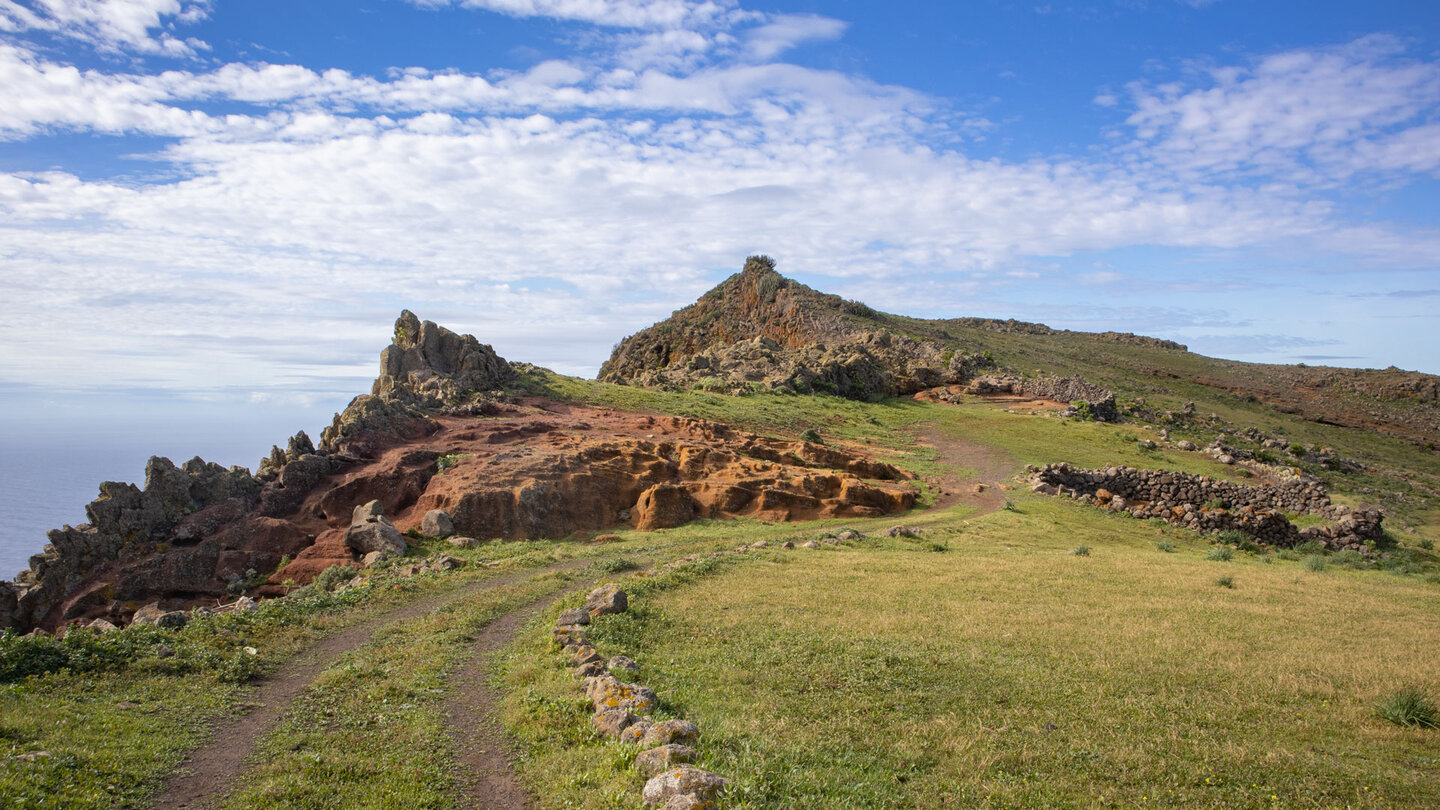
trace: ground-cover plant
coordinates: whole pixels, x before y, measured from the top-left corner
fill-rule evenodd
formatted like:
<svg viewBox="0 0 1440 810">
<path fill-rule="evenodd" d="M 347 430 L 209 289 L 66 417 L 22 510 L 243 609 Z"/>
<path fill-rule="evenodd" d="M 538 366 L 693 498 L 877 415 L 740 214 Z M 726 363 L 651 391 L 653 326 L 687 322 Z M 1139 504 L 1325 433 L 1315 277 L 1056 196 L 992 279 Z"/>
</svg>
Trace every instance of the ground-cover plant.
<svg viewBox="0 0 1440 810">
<path fill-rule="evenodd" d="M 1205 554 L 1205 559 L 1212 561 L 1222 561 L 1227 562 L 1233 560 L 1234 556 L 1233 550 L 1226 546 L 1218 546 L 1213 548 Z"/>
<path fill-rule="evenodd" d="M 1378 716 L 1399 726 L 1419 728 L 1440 728 L 1440 711 L 1423 690 L 1416 688 L 1405 688 L 1389 696 L 1377 705 L 1376 710 Z"/>
</svg>

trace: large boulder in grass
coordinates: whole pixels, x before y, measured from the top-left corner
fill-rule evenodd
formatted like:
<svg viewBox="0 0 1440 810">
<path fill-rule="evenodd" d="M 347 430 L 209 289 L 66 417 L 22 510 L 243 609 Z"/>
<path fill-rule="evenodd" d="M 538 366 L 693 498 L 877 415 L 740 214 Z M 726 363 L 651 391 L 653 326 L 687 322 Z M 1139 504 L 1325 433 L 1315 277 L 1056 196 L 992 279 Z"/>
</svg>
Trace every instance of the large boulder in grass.
<svg viewBox="0 0 1440 810">
<path fill-rule="evenodd" d="M 441 539 L 451 537 L 455 532 L 455 527 L 451 517 L 446 511 L 437 509 L 426 512 L 422 520 L 421 533 L 427 537 L 439 538 Z"/>
<path fill-rule="evenodd" d="M 712 801 L 722 793 L 730 780 L 712 773 L 687 765 L 680 765 L 660 773 L 648 780 L 643 790 L 642 797 L 646 804 L 653 807 L 662 805 L 674 797 L 689 795 L 704 801 Z"/>
<path fill-rule="evenodd" d="M 700 734 L 698 727 L 689 721 L 683 720 L 668 720 L 652 724 L 648 730 L 641 742 L 642 747 L 651 748 L 674 744 L 689 746 L 693 745 L 698 741 Z"/>
</svg>

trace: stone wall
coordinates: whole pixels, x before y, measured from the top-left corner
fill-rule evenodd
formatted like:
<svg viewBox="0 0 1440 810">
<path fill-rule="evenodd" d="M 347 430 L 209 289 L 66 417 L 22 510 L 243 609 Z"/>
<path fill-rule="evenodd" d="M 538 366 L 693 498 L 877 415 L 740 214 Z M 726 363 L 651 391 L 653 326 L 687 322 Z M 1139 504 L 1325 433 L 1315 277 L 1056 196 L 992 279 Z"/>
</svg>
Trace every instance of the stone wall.
<svg viewBox="0 0 1440 810">
<path fill-rule="evenodd" d="M 1372 509 L 1353 510 L 1332 504 L 1320 480 L 1301 476 L 1289 481 L 1251 486 L 1169 470 L 1144 470 L 1122 466 L 1088 470 L 1061 463 L 1031 469 L 1032 490 L 1042 494 L 1067 496 L 1139 518 L 1156 518 L 1204 532 L 1240 531 L 1260 541 L 1287 548 L 1313 539 L 1332 549 L 1370 550 L 1383 535 L 1381 511 Z M 1331 523 L 1301 530 L 1291 523 L 1283 512 L 1320 515 Z"/>
</svg>

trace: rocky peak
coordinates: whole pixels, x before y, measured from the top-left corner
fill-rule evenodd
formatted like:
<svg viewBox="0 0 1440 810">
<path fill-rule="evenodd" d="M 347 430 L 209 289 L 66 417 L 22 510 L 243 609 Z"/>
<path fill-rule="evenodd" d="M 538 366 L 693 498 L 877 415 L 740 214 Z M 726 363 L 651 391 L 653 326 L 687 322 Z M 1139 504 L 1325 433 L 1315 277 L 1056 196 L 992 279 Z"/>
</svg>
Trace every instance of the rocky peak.
<svg viewBox="0 0 1440 810">
<path fill-rule="evenodd" d="M 381 352 L 380 375 L 372 386 L 372 395 L 381 396 L 402 390 L 439 405 L 456 402 L 468 394 L 498 388 L 514 376 L 511 366 L 488 345 L 482 344 L 472 335 L 461 335 L 429 321 L 423 321 L 406 309 L 395 322 L 393 343 Z"/>
</svg>

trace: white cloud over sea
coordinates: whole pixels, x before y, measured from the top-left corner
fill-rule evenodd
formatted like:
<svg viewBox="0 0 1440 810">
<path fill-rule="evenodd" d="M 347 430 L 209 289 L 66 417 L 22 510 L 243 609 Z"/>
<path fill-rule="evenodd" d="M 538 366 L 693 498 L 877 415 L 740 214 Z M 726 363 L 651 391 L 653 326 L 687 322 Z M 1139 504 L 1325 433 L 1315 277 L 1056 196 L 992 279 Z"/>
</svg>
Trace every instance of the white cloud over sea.
<svg viewBox="0 0 1440 810">
<path fill-rule="evenodd" d="M 1264 271 L 1238 271 L 1250 283 L 1316 256 L 1345 289 L 1382 274 L 1434 273 L 1440 235 L 1432 226 L 1350 217 L 1328 192 L 1340 184 L 1387 185 L 1440 170 L 1440 62 L 1390 36 L 1364 36 L 1348 43 L 1174 67 L 1101 97 L 1113 116 L 1111 145 L 1080 153 L 1011 160 L 971 157 L 975 140 L 1005 126 L 953 101 L 849 72 L 784 61 L 793 47 L 845 37 L 847 23 L 819 16 L 760 13 L 724 0 L 412 0 L 415 14 L 448 8 L 593 26 L 571 53 L 523 69 L 476 72 L 398 65 L 376 76 L 318 65 L 219 61 L 191 30 L 220 4 L 175 0 L 0 0 L 0 138 L 14 145 L 74 136 L 143 141 L 138 170 L 102 177 L 67 168 L 0 173 L 0 241 L 9 311 L 26 314 L 0 322 L 0 382 L 61 388 L 142 387 L 182 391 L 359 392 L 401 306 L 494 343 L 504 356 L 591 374 L 618 339 L 684 305 L 755 251 L 778 255 L 783 269 L 892 310 L 920 314 L 1029 314 L 1001 309 L 1054 293 L 1036 310 L 1083 322 L 1057 306 L 1074 290 L 1114 297 L 1181 279 L 1153 277 L 1140 267 L 1075 268 L 1078 259 L 1105 251 L 1182 249 L 1233 263 L 1239 250 Z M 1092 310 L 1121 314 L 1121 321 L 1208 336 L 1207 313 L 1219 299 L 1198 293 L 1171 307 L 1092 299 Z M 107 58 L 79 63 L 34 39 L 41 35 L 83 42 Z M 1315 346 L 1322 336 L 1297 333 L 1289 346 Z M 1276 327 L 1239 324 L 1243 334 L 1272 334 Z M 1309 329 L 1331 331 L 1310 312 Z"/>
</svg>

